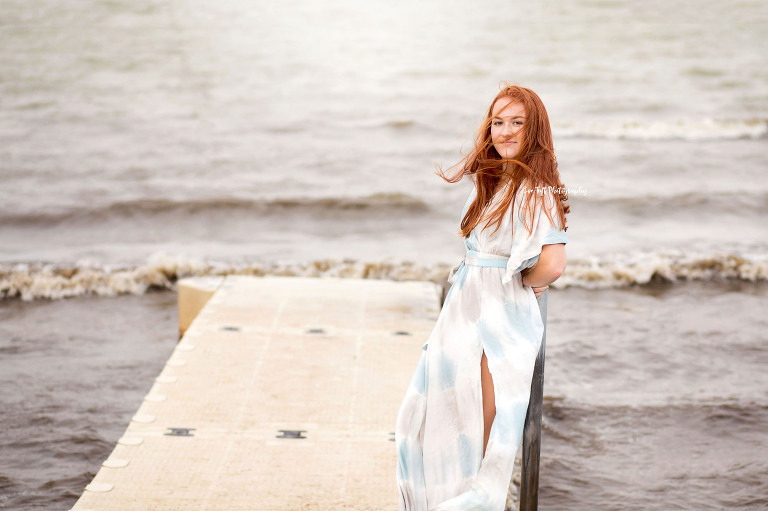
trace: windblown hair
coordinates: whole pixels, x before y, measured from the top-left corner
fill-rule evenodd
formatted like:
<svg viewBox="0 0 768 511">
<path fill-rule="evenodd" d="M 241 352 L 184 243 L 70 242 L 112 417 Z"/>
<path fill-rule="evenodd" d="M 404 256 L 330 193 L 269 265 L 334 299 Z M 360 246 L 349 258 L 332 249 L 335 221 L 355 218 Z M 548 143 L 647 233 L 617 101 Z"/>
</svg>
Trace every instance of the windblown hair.
<svg viewBox="0 0 768 511">
<path fill-rule="evenodd" d="M 549 187 L 553 191 L 560 222 L 560 229 L 567 230 L 565 216 L 570 210 L 567 192 L 560 179 L 554 152 L 550 123 L 546 110 L 539 96 L 530 89 L 514 85 L 505 84 L 490 106 L 481 127 L 477 132 L 474 148 L 461 160 L 450 168 L 461 166 L 460 172 L 449 178 L 438 165 L 436 173 L 450 183 L 456 183 L 466 175 L 474 175 L 477 194 L 461 223 L 459 234 L 466 239 L 472 231 L 486 216 L 485 228 L 495 222 L 494 234 L 499 228 L 504 214 L 520 188 L 525 185 L 527 189 L 525 204 L 520 205 L 524 215 L 523 224 L 530 234 L 533 229 L 533 215 L 537 201 L 544 198 L 544 193 L 533 193 Z M 494 104 L 501 98 L 522 104 L 525 110 L 525 120 L 523 124 L 523 141 L 515 159 L 503 159 L 492 145 L 491 128 Z M 493 192 L 503 176 L 509 183 L 507 192 L 498 207 L 488 215 L 484 216 L 484 211 L 493 198 Z M 555 223 L 549 212 L 550 203 L 544 210 L 551 223 Z"/>
</svg>

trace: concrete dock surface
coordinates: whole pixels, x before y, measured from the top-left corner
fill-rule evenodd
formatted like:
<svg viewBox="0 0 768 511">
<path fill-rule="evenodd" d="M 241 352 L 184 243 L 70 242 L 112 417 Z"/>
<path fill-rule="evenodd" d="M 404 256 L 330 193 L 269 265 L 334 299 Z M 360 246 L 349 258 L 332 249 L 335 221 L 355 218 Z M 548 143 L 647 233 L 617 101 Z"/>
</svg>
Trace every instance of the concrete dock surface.
<svg viewBox="0 0 768 511">
<path fill-rule="evenodd" d="M 397 510 L 395 471 L 394 427 L 397 411 L 439 311 L 440 288 L 431 282 L 402 282 L 362 279 L 227 276 L 212 284 L 210 277 L 202 286 L 210 298 L 190 300 L 200 311 L 180 311 L 180 316 L 193 319 L 120 440 L 72 510 L 158 510 Z M 194 278 L 185 284 L 195 289 Z"/>
</svg>

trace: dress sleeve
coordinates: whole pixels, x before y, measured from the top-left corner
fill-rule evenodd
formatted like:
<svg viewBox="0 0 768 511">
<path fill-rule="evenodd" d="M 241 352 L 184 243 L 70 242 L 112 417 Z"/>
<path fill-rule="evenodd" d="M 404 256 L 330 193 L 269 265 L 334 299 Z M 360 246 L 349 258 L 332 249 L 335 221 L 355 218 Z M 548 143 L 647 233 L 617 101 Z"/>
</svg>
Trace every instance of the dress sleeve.
<svg viewBox="0 0 768 511">
<path fill-rule="evenodd" d="M 459 223 L 461 223 L 469 208 L 475 196 L 477 191 L 475 186 L 473 185 L 472 189 L 471 189 L 460 214 L 459 219 Z"/>
<path fill-rule="evenodd" d="M 534 189 L 532 193 L 540 194 L 533 214 L 533 231 L 529 234 L 523 223 L 523 211 L 519 204 L 514 204 L 514 216 L 513 239 L 505 274 L 501 281 L 506 284 L 511 281 L 513 276 L 524 269 L 532 266 L 537 262 L 543 246 L 547 244 L 567 243 L 567 233 L 559 228 L 559 216 L 555 201 L 558 200 L 552 190 L 546 186 L 542 188 Z M 555 224 L 552 224 L 542 208 L 547 208 Z"/>
</svg>

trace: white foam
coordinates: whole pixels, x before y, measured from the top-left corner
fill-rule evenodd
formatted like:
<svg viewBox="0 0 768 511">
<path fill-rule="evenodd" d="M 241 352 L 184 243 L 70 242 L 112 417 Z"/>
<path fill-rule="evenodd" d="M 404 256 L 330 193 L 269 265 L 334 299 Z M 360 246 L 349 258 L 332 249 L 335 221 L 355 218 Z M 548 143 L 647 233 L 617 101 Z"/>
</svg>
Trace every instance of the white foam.
<svg viewBox="0 0 768 511">
<path fill-rule="evenodd" d="M 113 296 L 123 294 L 141 294 L 150 289 L 174 289 L 177 279 L 191 276 L 220 275 L 272 275 L 291 276 L 388 279 L 397 281 L 408 280 L 427 280 L 442 285 L 455 262 L 432 265 L 422 265 L 407 261 L 318 260 L 302 263 L 265 264 L 255 263 L 239 265 L 216 262 L 207 263 L 182 256 L 160 254 L 150 257 L 146 263 L 135 267 L 120 268 L 84 263 L 66 266 L 24 264 L 14 265 L 0 265 L 0 298 L 18 297 L 26 301 L 37 299 L 57 299 L 85 295 Z M 647 284 L 654 279 L 671 282 L 690 280 L 713 281 L 731 279 L 755 282 L 768 280 L 768 256 L 761 254 L 750 255 L 725 253 L 699 254 L 668 251 L 609 255 L 569 260 L 564 274 L 550 287 L 561 288 L 571 286 L 595 289 Z"/>
<path fill-rule="evenodd" d="M 714 281 L 730 279 L 755 282 L 768 280 L 768 258 L 764 255 L 740 255 L 725 253 L 706 255 L 696 255 L 673 251 L 665 252 L 645 252 L 629 255 L 615 255 L 605 258 L 594 257 L 584 260 L 569 261 L 567 269 L 553 287 L 575 286 L 594 289 L 648 284 L 655 278 L 666 282 L 689 281 Z"/>
<path fill-rule="evenodd" d="M 613 122 L 563 122 L 553 125 L 553 133 L 557 136 L 571 138 L 583 137 L 617 139 L 644 140 L 688 140 L 693 141 L 708 140 L 758 139 L 768 136 L 768 119 L 722 119 L 705 118 L 649 122 L 637 121 Z"/>
</svg>

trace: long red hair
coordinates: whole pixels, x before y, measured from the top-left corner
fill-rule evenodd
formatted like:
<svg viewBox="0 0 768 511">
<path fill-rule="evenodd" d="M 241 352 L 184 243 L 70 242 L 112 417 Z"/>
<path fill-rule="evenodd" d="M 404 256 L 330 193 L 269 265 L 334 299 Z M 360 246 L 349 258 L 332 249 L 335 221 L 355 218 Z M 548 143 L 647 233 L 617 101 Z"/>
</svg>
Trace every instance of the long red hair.
<svg viewBox="0 0 768 511">
<path fill-rule="evenodd" d="M 488 217 L 485 228 L 495 222 L 494 233 L 499 229 L 504 214 L 522 185 L 527 181 L 529 190 L 525 202 L 520 208 L 524 213 L 524 225 L 530 234 L 533 228 L 533 213 L 538 197 L 544 196 L 540 191 L 548 187 L 553 191 L 559 218 L 560 229 L 567 230 L 565 216 L 570 210 L 567 192 L 560 179 L 554 152 L 550 123 L 546 110 L 539 96 L 530 89 L 514 85 L 506 85 L 492 101 L 481 127 L 477 133 L 473 149 L 452 168 L 461 165 L 461 170 L 449 178 L 438 165 L 436 173 L 450 183 L 456 183 L 466 175 L 475 174 L 477 193 L 461 223 L 459 234 L 466 238 L 482 220 L 484 210 L 492 200 L 494 191 L 504 175 L 511 184 L 499 206 Z M 494 104 L 502 98 L 521 103 L 525 110 L 523 141 L 515 159 L 502 159 L 494 147 L 491 136 L 491 126 Z M 552 204 L 546 204 L 544 210 L 551 223 L 555 222 L 548 211 Z"/>
</svg>

